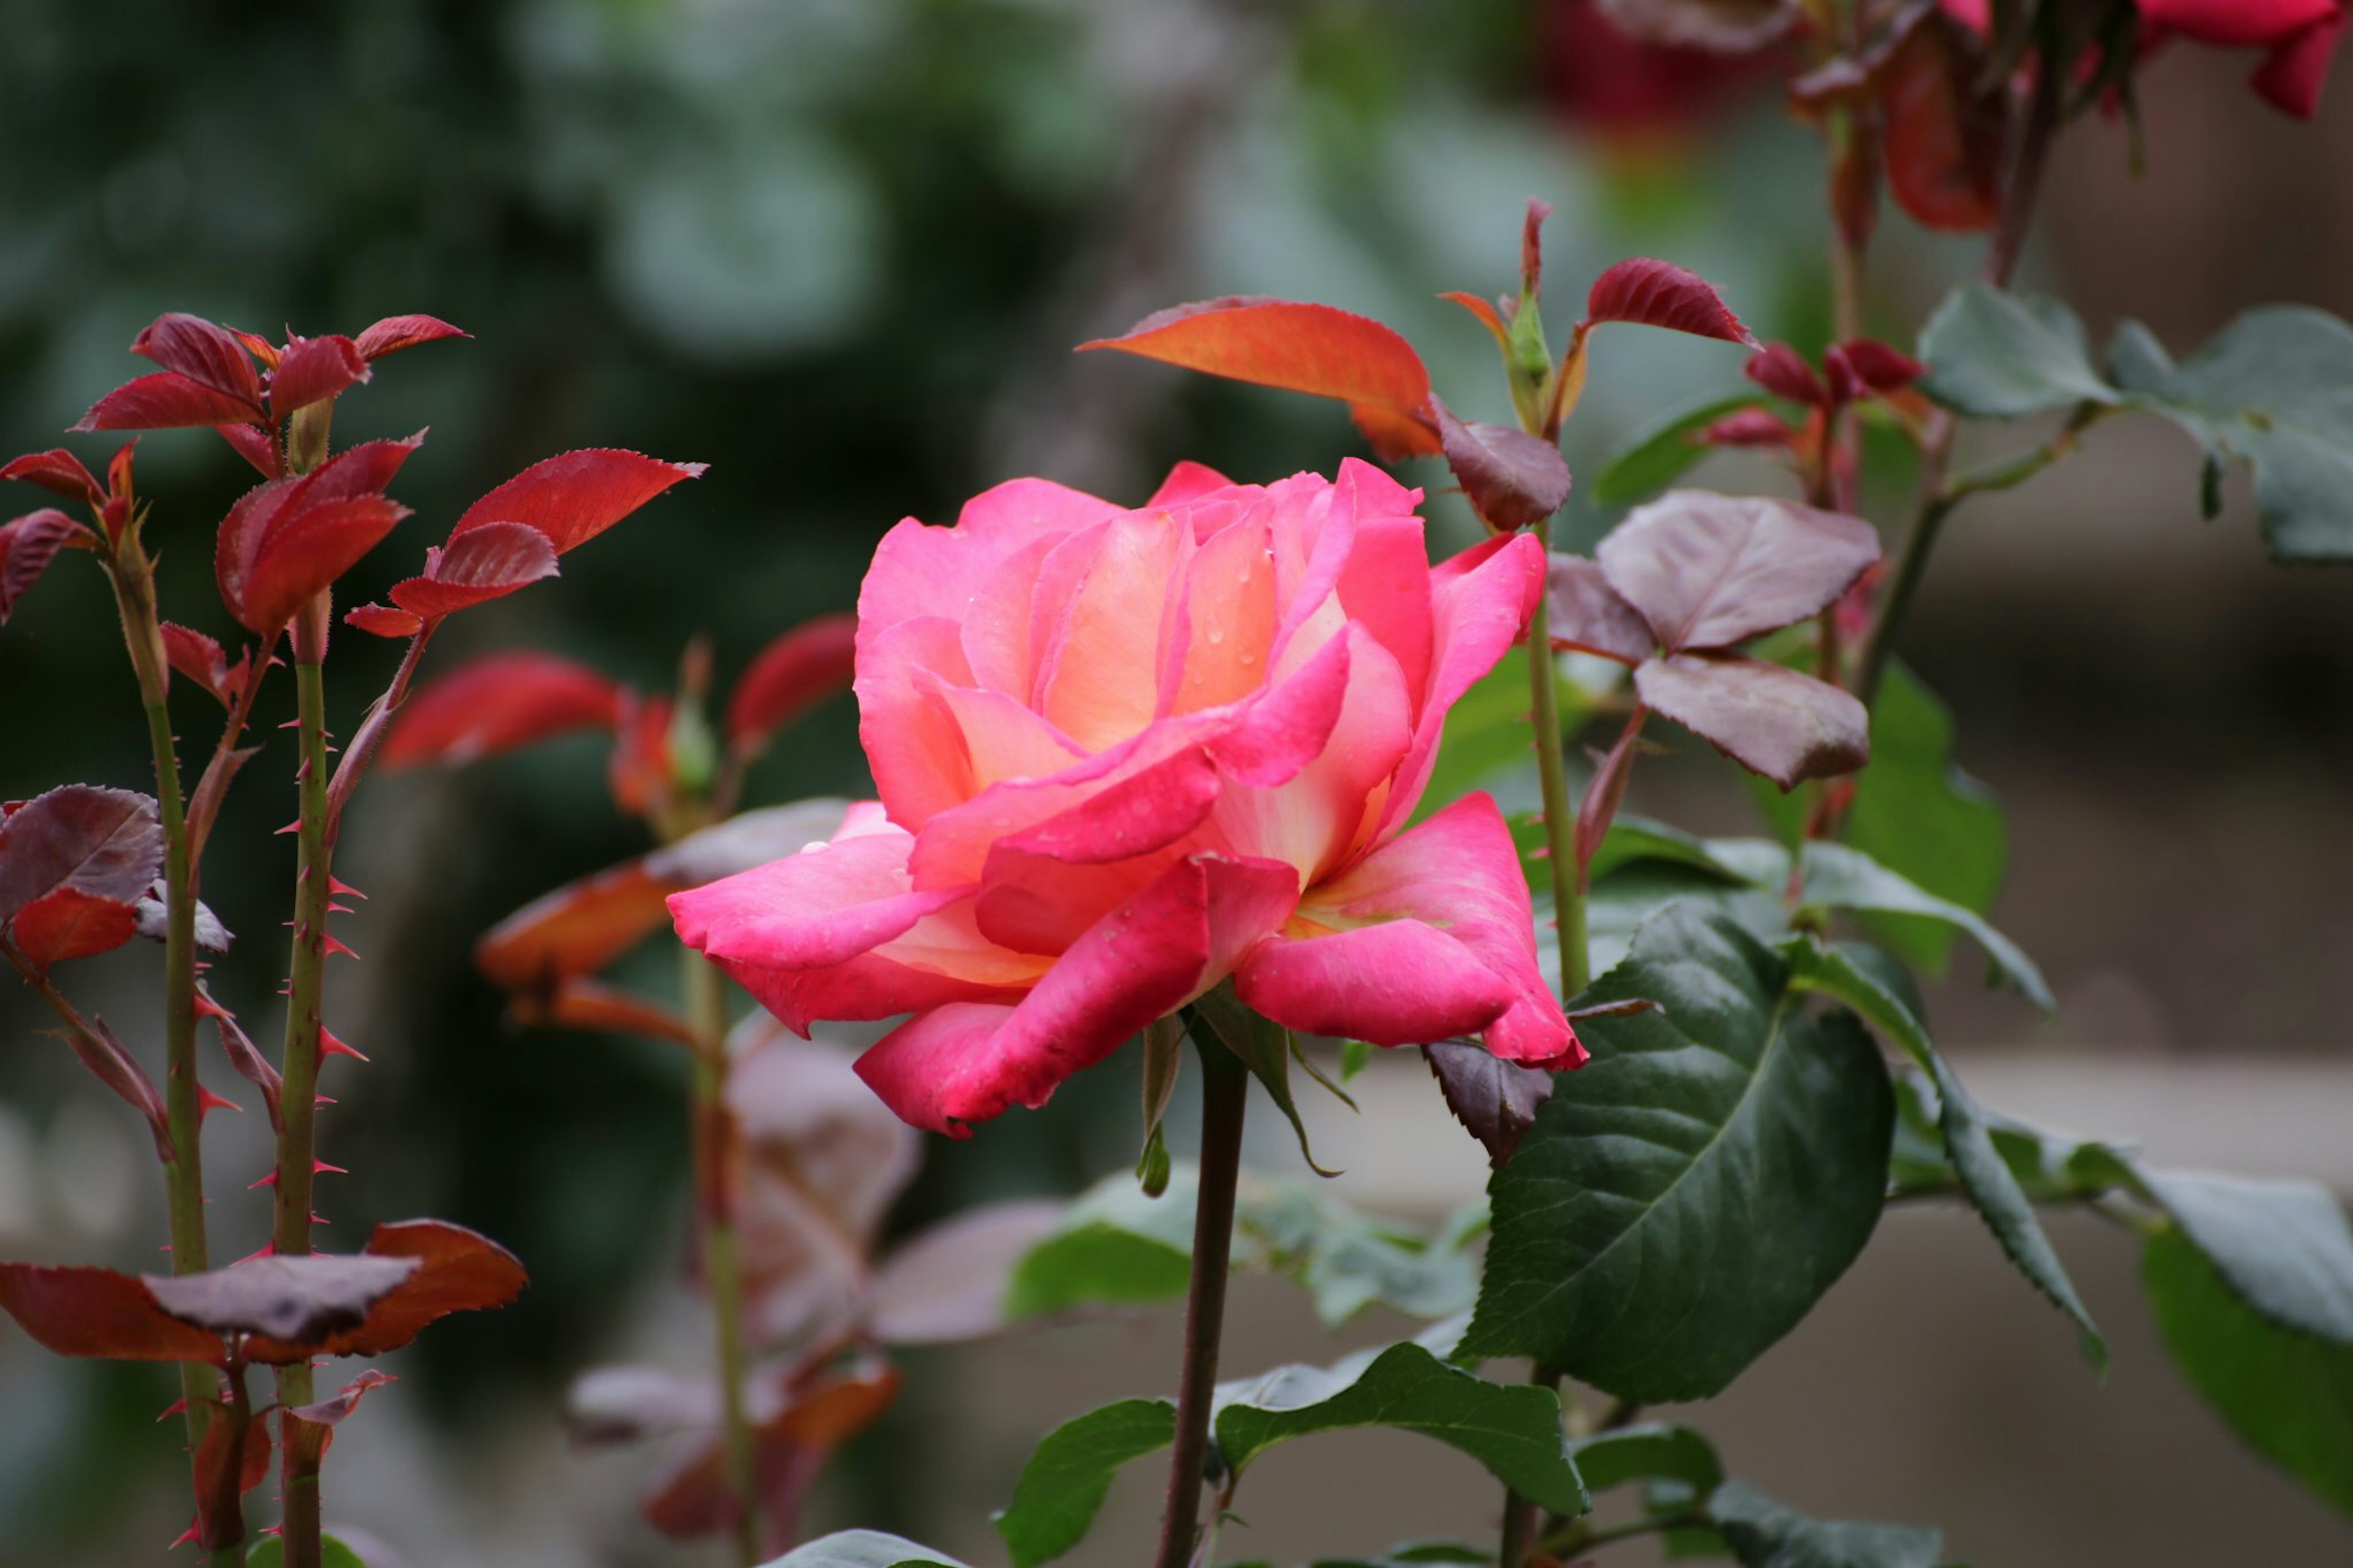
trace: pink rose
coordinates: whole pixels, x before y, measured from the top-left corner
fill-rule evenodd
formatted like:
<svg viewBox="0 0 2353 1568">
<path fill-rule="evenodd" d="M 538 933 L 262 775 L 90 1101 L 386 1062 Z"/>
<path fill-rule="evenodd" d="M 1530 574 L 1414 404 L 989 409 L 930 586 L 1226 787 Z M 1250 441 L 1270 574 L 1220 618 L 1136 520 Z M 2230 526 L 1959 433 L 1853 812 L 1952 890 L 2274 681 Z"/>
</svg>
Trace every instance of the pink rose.
<svg viewBox="0 0 2353 1568">
<path fill-rule="evenodd" d="M 1011 480 L 970 501 L 952 529 L 903 521 L 881 542 L 860 594 L 855 658 L 861 733 L 881 800 L 854 806 L 830 843 L 671 899 L 676 928 L 790 1026 L 913 1014 L 857 1063 L 862 1078 L 908 1122 L 958 1135 L 1016 1103 L 1033 1107 L 1143 1027 L 1231 976 L 1241 1001 L 1279 1024 L 1395 1047 L 1480 1033 L 1499 1058 L 1568 1067 L 1585 1056 L 1538 972 L 1528 894 L 1504 820 L 1486 795 L 1469 795 L 1409 830 L 1450 706 L 1519 638 L 1546 578 L 1543 547 L 1530 535 L 1497 538 L 1431 568 L 1412 490 L 1351 459 L 1335 481 L 1306 474 L 1259 488 L 1184 464 L 1135 511 L 1038 479 Z"/>
<path fill-rule="evenodd" d="M 2347 0 L 2137 0 L 2147 39 L 2152 42 L 2175 34 L 2216 47 L 2263 48 L 2269 56 L 2250 79 L 2256 92 L 2284 112 L 2309 120 L 2315 114 L 2335 52 L 2348 27 Z"/>
</svg>

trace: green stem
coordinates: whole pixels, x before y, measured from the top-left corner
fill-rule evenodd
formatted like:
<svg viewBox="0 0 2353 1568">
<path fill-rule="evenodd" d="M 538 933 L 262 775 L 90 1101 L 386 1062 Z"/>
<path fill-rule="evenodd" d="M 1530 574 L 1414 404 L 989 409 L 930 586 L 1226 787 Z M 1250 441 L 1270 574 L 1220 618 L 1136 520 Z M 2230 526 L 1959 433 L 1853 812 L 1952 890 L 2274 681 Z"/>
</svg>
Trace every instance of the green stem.
<svg viewBox="0 0 2353 1568">
<path fill-rule="evenodd" d="M 1538 768 L 1547 852 L 1547 867 L 1555 900 L 1556 934 L 1565 996 L 1574 996 L 1585 988 L 1589 979 L 1586 900 L 1576 873 L 1576 813 L 1569 803 L 1555 663 L 1549 630 L 1547 594 L 1538 594 L 1530 621 L 1527 641 L 1534 738 Z M 1549 563 L 1548 525 L 1540 524 L 1533 531 Z"/>
<path fill-rule="evenodd" d="M 1546 1556 L 1562 1557 L 1572 1552 L 1580 1552 L 1633 1539 L 1705 1523 L 1705 1518 L 1697 1511 L 1641 1521 L 1607 1529 L 1588 1531 L 1580 1521 L 1540 1542 L 1539 1548 Z"/>
<path fill-rule="evenodd" d="M 1217 1381 L 1249 1077 L 1243 1062 L 1208 1028 L 1194 1031 L 1204 1079 L 1199 1175 L 1176 1426 L 1155 1568 L 1187 1568 L 1193 1555 L 1208 1456 L 1209 1418 Z"/>
<path fill-rule="evenodd" d="M 315 1120 L 321 1046 L 322 982 L 330 903 L 332 844 L 327 832 L 328 783 L 323 673 L 318 652 L 298 638 L 295 663 L 301 760 L 299 766 L 298 868 L 286 1030 L 281 1065 L 281 1121 L 276 1175 L 273 1246 L 280 1256 L 304 1255 L 311 1251 L 315 1156 Z M 296 1451 L 310 1446 L 290 1441 L 283 1444 L 283 1529 L 286 1568 L 320 1568 L 321 1501 L 318 1464 Z M 305 1362 L 278 1369 L 277 1398 L 288 1409 L 311 1403 L 314 1395 L 312 1368 Z M 290 1415 L 284 1415 L 281 1427 L 294 1424 Z"/>
<path fill-rule="evenodd" d="M 749 1363 L 743 1326 L 742 1292 L 734 1200 L 737 1128 L 726 1097 L 729 1065 L 725 998 L 722 973 L 694 950 L 681 947 L 681 976 L 688 1019 L 695 1042 L 692 1094 L 692 1137 L 697 1212 L 702 1259 L 713 1317 L 723 1418 L 723 1447 L 730 1491 L 735 1502 L 732 1527 L 736 1555 L 742 1568 L 754 1568 L 762 1555 L 754 1436 L 744 1399 Z"/>
</svg>

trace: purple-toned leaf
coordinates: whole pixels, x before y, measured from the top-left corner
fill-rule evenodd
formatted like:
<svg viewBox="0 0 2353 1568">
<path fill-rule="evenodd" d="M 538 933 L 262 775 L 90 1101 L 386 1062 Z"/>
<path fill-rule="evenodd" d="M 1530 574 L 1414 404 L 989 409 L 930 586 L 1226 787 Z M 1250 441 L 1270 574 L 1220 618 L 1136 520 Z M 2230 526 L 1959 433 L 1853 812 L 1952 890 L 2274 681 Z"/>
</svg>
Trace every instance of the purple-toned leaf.
<svg viewBox="0 0 2353 1568">
<path fill-rule="evenodd" d="M 1719 53 L 1746 53 L 1773 44 L 1793 32 L 1802 15 L 1798 0 L 1597 0 L 1599 7 L 1622 33 L 1641 43 L 1664 47 L 1695 48 Z"/>
<path fill-rule="evenodd" d="M 1424 1057 L 1452 1114 L 1486 1149 L 1494 1168 L 1505 1165 L 1533 1122 L 1538 1107 L 1553 1093 L 1554 1080 L 1550 1074 L 1496 1058 L 1475 1041 L 1450 1040 L 1423 1047 Z"/>
<path fill-rule="evenodd" d="M 1439 423 L 1445 458 L 1475 510 L 1490 528 L 1501 532 L 1514 532 L 1546 521 L 1567 501 L 1572 477 L 1556 445 L 1517 429 L 1493 424 L 1461 422 L 1434 398 L 1430 401 Z"/>
<path fill-rule="evenodd" d="M 333 398 L 351 386 L 369 380 L 373 374 L 368 363 L 352 339 L 337 335 L 291 339 L 269 379 L 269 409 L 281 418 L 304 407 Z"/>
<path fill-rule="evenodd" d="M 388 768 L 426 763 L 461 763 L 581 729 L 613 729 L 620 716 L 620 689 L 613 681 L 578 663 L 534 651 L 520 650 L 484 657 L 423 688 L 401 708 L 385 744 L 382 760 Z"/>
<path fill-rule="evenodd" d="M 1638 664 L 1657 651 L 1657 639 L 1640 613 L 1612 588 L 1595 560 L 1556 552 L 1549 559 L 1547 595 L 1548 631 L 1556 649 L 1576 648 L 1630 664 Z"/>
<path fill-rule="evenodd" d="M 707 464 L 666 462 L 623 449 L 584 449 L 563 454 L 536 463 L 481 497 L 460 516 L 451 538 L 492 522 L 522 522 L 545 534 L 558 554 L 565 553 L 607 529 L 680 481 L 701 476 Z"/>
<path fill-rule="evenodd" d="M 1573 843 L 1577 885 L 1586 886 L 1591 868 L 1605 841 L 1628 787 L 1640 740 L 1640 727 L 1630 723 L 1601 759 L 1579 803 L 1574 826 Z"/>
<path fill-rule="evenodd" d="M 1118 337 L 1089 341 L 1080 350 L 1113 349 L 1210 374 L 1341 400 L 1352 405 L 1377 442 L 1412 454 L 1437 454 L 1442 447 L 1430 405 L 1430 389 L 1427 369 L 1408 341 L 1380 322 L 1334 307 L 1260 297 L 1227 297 L 1174 307 L 1147 317 Z"/>
<path fill-rule="evenodd" d="M 0 1263 L 0 1303 L 31 1337 L 56 1354 L 116 1360 L 223 1363 L 226 1348 L 217 1335 L 168 1315 L 139 1278 L 105 1268 Z"/>
<path fill-rule="evenodd" d="M 1005 1308 L 1011 1274 L 1018 1261 L 1062 1222 L 1066 1205 L 1050 1200 L 1019 1200 L 986 1205 L 959 1214 L 923 1231 L 899 1246 L 876 1268 L 868 1299 L 868 1328 L 885 1344 L 945 1343 L 979 1338 L 1006 1328 Z"/>
<path fill-rule="evenodd" d="M 131 350 L 162 367 L 240 401 L 252 420 L 262 417 L 259 380 L 252 358 L 235 333 L 214 322 L 186 313 L 174 312 L 162 315 L 139 333 Z"/>
<path fill-rule="evenodd" d="M 462 609 L 509 595 L 531 584 L 560 574 L 556 550 L 546 534 L 522 522 L 493 522 L 456 534 L 445 547 L 428 548 L 426 573 L 396 584 L 389 593 L 396 605 L 424 620 L 435 620 Z"/>
<path fill-rule="evenodd" d="M 1777 664 L 1722 654 L 1680 653 L 1641 665 L 1634 678 L 1641 701 L 1708 742 L 1736 762 L 1788 790 L 1803 780 L 1833 776 L 1863 768 L 1869 759 L 1868 713 L 1851 693 Z"/>
<path fill-rule="evenodd" d="M 1681 489 L 1637 510 L 1598 546 L 1597 558 L 1611 586 L 1645 616 L 1665 650 L 1723 648 L 1811 616 L 1836 600 L 1880 555 L 1877 535 L 1866 521 L 1765 497 L 1729 497 L 1704 491 Z"/>
<path fill-rule="evenodd" d="M 363 331 L 354 341 L 360 355 L 370 361 L 423 343 L 452 338 L 467 338 L 472 335 L 447 322 L 428 315 L 410 314 L 381 319 Z"/>
<path fill-rule="evenodd" d="M 575 1381 L 565 1397 L 565 1421 L 573 1441 L 586 1447 L 603 1447 L 717 1426 L 722 1416 L 716 1384 L 708 1374 L 689 1377 L 664 1369 L 644 1366 L 610 1366 L 593 1369 Z"/>
<path fill-rule="evenodd" d="M 48 791 L 0 820 L 0 926 L 6 926 L 37 901 L 61 889 L 131 907 L 163 870 L 164 839 L 155 801 L 132 792 L 77 784 Z"/>
<path fill-rule="evenodd" d="M 1618 263 L 1597 279 L 1588 297 L 1588 322 L 1627 321 L 1751 346 L 1757 342 L 1711 285 L 1690 270 L 1656 258 L 1633 258 Z"/>
<path fill-rule="evenodd" d="M 151 1295 L 173 1317 L 218 1333 L 248 1334 L 307 1345 L 365 1321 L 370 1310 L 419 1268 L 414 1259 L 342 1255 L 283 1255 L 270 1254 L 201 1273 L 142 1279 Z"/>
<path fill-rule="evenodd" d="M 1744 375 L 1777 396 L 1809 406 L 1829 406 L 1831 393 L 1814 369 L 1793 346 L 1778 341 L 1757 351 L 1744 367 Z"/>
<path fill-rule="evenodd" d="M 73 428 L 80 433 L 106 429 L 153 429 L 241 424 L 255 419 L 258 412 L 242 399 L 168 370 L 139 377 L 101 397 Z"/>
<path fill-rule="evenodd" d="M 47 507 L 0 525 L 0 624 L 5 624 L 16 605 L 52 562 L 60 550 L 78 537 L 90 538 L 89 530 L 64 512 Z"/>
<path fill-rule="evenodd" d="M 852 674 L 856 617 L 849 613 L 818 617 L 793 628 L 764 647 L 737 682 L 726 706 L 725 726 L 730 743 L 739 751 L 754 751 L 765 745 L 773 734 L 834 693 L 847 689 Z"/>
<path fill-rule="evenodd" d="M 96 506 L 103 500 L 103 489 L 84 464 L 73 454 L 65 448 L 56 448 L 20 457 L 0 468 L 0 480 L 16 480 L 35 484 L 63 498 Z"/>
</svg>

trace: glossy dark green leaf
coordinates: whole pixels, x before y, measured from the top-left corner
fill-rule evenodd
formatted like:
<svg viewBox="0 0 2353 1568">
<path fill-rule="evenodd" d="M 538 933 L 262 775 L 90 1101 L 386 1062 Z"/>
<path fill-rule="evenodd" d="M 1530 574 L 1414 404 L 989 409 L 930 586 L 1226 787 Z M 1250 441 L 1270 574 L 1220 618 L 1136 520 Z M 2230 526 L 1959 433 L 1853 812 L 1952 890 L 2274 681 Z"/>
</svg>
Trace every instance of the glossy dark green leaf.
<svg viewBox="0 0 2353 1568">
<path fill-rule="evenodd" d="M 830 1534 L 802 1545 L 772 1562 L 766 1568 L 965 1568 L 959 1561 L 894 1535 L 870 1530 L 855 1530 Z"/>
<path fill-rule="evenodd" d="M 1639 501 L 1670 486 L 1712 449 L 1696 439 L 1700 432 L 1721 418 L 1767 401 L 1761 392 L 1751 390 L 1713 395 L 1674 410 L 1638 432 L 1608 458 L 1592 488 L 1596 500 L 1611 507 Z"/>
<path fill-rule="evenodd" d="M 1649 997 L 1663 1010 L 1591 1022 L 1583 1031 L 1595 1059 L 1561 1081 L 1510 1164 L 1490 1181 L 1493 1232 L 1477 1312 L 1463 1350 L 1477 1356 L 1526 1355 L 1620 1397 L 1657 1403 L 1714 1395 L 1805 1315 L 1866 1243 L 1881 1211 L 1894 1119 L 1893 1093 L 1879 1053 L 1850 1016 L 1809 1017 L 1789 988 L 1783 961 L 1724 914 L 1684 900 L 1666 907 L 1639 928 L 1629 957 L 1585 994 L 1588 1002 Z"/>
<path fill-rule="evenodd" d="M 1942 1547 L 1942 1534 L 1935 1529 L 1818 1521 L 1793 1510 L 1741 1482 L 1728 1482 L 1710 1496 L 1707 1510 L 1737 1561 L 1746 1568 L 1937 1568 Z"/>
<path fill-rule="evenodd" d="M 1930 319 L 1920 336 L 1917 357 L 1928 367 L 1921 390 L 1953 411 L 1973 416 L 2010 418 L 2071 407 L 2083 403 L 2114 404 L 2122 398 L 2094 361 L 2082 323 L 2064 304 L 2048 298 L 2009 293 L 1978 282 L 1955 289 Z"/>
<path fill-rule="evenodd" d="M 1176 1432 L 1176 1406 L 1167 1400 L 1129 1399 L 1092 1411 L 1060 1426 L 1041 1441 L 1020 1473 L 1011 1502 L 994 1520 L 1017 1568 L 1031 1568 L 1066 1553 L 1082 1539 L 1099 1510 L 1118 1469 L 1132 1459 L 1170 1446 Z"/>
<path fill-rule="evenodd" d="M 1798 937 L 1780 947 L 1796 985 L 1818 991 L 1852 1007 L 1914 1058 L 1935 1083 L 1943 1143 L 1961 1188 L 2012 1263 L 2049 1300 L 2076 1323 L 2084 1357 L 2098 1371 L 2107 1366 L 2107 1346 L 2045 1235 L 2024 1189 L 1994 1145 L 1986 1119 L 1932 1043 L 1898 967 L 1873 949 L 1823 947 L 1811 937 Z"/>
</svg>

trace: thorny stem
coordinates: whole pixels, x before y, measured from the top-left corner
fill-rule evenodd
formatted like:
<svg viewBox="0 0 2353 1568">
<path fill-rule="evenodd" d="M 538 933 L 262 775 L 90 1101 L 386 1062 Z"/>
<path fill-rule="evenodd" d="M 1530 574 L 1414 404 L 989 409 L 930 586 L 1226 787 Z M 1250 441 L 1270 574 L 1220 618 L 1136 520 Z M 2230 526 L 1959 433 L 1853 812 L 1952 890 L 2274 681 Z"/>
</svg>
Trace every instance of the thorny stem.
<svg viewBox="0 0 2353 1568">
<path fill-rule="evenodd" d="M 754 1438 L 744 1398 L 749 1365 L 744 1332 L 734 1194 L 736 1125 L 726 1098 L 728 1072 L 726 1005 L 722 973 L 695 950 L 681 946 L 681 981 L 694 1047 L 692 1129 L 694 1181 L 702 1262 L 712 1309 L 723 1415 L 723 1447 L 729 1489 L 734 1503 L 732 1530 L 741 1568 L 754 1568 L 762 1556 Z"/>
<path fill-rule="evenodd" d="M 295 661 L 301 760 L 299 766 L 298 869 L 286 1028 L 282 1061 L 281 1121 L 276 1174 L 273 1247 L 281 1256 L 311 1251 L 318 1074 L 321 1054 L 322 979 L 331 889 L 324 687 L 321 653 L 298 640 Z M 306 1444 L 283 1442 L 283 1525 L 286 1568 L 320 1568 L 320 1490 L 317 1461 L 297 1454 Z M 276 1383 L 283 1431 L 295 1424 L 290 1411 L 313 1399 L 312 1368 L 305 1362 L 280 1368 Z"/>
<path fill-rule="evenodd" d="M 1194 1031 L 1203 1069 L 1204 1086 L 1198 1188 L 1176 1423 L 1155 1568 L 1187 1568 L 1193 1554 L 1208 1448 L 1208 1424 L 1217 1380 L 1249 1076 L 1243 1063 L 1208 1028 Z"/>
</svg>

